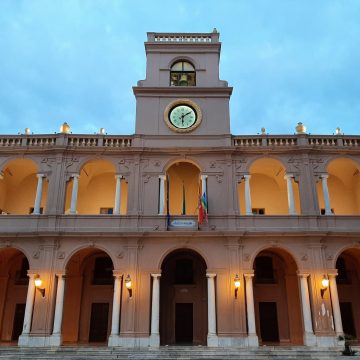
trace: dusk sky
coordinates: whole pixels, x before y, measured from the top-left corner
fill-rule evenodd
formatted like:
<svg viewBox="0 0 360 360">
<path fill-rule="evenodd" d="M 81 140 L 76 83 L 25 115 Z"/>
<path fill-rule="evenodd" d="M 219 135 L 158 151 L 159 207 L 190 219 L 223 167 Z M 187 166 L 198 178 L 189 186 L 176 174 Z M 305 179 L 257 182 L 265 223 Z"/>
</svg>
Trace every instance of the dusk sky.
<svg viewBox="0 0 360 360">
<path fill-rule="evenodd" d="M 234 88 L 230 104 L 232 134 L 257 134 L 264 125 L 269 134 L 293 134 L 296 122 L 303 122 L 312 134 L 333 134 L 337 125 L 347 134 L 360 134 L 360 0 L 246 0 L 188 0 L 168 1 L 77 0 L 0 0 L 0 134 L 21 134 L 27 126 L 36 134 L 57 132 L 64 121 L 70 123 L 73 133 L 95 133 L 103 126 L 108 134 L 133 134 L 135 126 L 135 99 L 131 87 L 145 77 L 145 59 L 144 43 L 147 31 L 164 32 L 211 32 L 215 26 L 220 33 L 222 44 L 220 67 L 221 78 Z"/>
</svg>

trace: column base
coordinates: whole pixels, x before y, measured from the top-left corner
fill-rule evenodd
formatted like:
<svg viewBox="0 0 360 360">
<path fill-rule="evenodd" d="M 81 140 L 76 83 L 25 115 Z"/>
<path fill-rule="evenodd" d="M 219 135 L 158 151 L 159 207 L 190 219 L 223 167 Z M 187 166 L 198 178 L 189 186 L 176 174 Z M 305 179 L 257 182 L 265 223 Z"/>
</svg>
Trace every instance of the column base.
<svg viewBox="0 0 360 360">
<path fill-rule="evenodd" d="M 149 346 L 152 347 L 159 347 L 160 345 L 160 338 L 159 334 L 151 334 L 149 340 Z"/>
<path fill-rule="evenodd" d="M 32 336 L 28 334 L 19 335 L 18 346 L 23 347 L 41 347 L 60 346 L 58 345 L 54 345 L 52 342 L 52 336 Z"/>
<path fill-rule="evenodd" d="M 57 347 L 62 345 L 62 335 L 60 334 L 54 334 L 50 336 L 50 346 L 52 346 Z"/>
<path fill-rule="evenodd" d="M 316 346 L 317 344 L 317 340 L 316 336 L 312 333 L 307 333 L 305 332 L 303 336 L 304 345 L 307 346 Z"/>
<path fill-rule="evenodd" d="M 248 343 L 247 346 L 252 347 L 257 347 L 259 346 L 259 342 L 258 337 L 256 334 L 249 334 L 247 338 Z"/>
<path fill-rule="evenodd" d="M 208 334 L 207 339 L 207 346 L 210 347 L 218 347 L 219 345 L 219 339 L 217 335 L 212 334 Z"/>
</svg>

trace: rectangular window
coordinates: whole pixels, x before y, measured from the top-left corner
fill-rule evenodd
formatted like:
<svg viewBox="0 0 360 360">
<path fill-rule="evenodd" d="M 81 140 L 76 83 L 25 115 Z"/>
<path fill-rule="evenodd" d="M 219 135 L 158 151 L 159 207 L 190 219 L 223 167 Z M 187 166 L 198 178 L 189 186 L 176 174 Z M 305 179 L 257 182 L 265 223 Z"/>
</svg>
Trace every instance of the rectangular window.
<svg viewBox="0 0 360 360">
<path fill-rule="evenodd" d="M 252 208 L 252 213 L 255 215 L 265 215 L 265 208 Z"/>
<path fill-rule="evenodd" d="M 113 208 L 102 207 L 101 209 L 100 207 L 100 214 L 113 214 Z"/>
<path fill-rule="evenodd" d="M 268 256 L 258 256 L 255 260 L 255 281 L 258 283 L 275 283 L 274 270 L 273 265 L 273 261 L 272 257 Z"/>
<path fill-rule="evenodd" d="M 95 263 L 93 277 L 93 285 L 112 285 L 113 283 L 113 269 L 112 260 L 108 257 L 99 257 L 95 259 Z"/>
</svg>

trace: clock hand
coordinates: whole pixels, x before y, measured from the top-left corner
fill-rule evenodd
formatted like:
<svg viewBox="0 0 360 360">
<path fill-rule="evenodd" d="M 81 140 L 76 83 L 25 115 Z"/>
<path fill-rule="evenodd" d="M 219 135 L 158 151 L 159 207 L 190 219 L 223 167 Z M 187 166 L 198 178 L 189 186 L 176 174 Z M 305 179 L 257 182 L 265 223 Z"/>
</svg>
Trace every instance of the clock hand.
<svg viewBox="0 0 360 360">
<path fill-rule="evenodd" d="M 190 112 L 192 111 L 189 112 L 182 116 L 184 116 L 184 117 L 192 113 Z"/>
</svg>

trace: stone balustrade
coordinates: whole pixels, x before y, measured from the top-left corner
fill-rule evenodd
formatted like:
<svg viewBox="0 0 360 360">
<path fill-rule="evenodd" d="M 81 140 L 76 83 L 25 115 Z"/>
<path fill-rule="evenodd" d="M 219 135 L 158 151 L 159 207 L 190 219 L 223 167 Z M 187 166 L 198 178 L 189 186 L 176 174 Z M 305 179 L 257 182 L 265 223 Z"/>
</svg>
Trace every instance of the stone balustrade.
<svg viewBox="0 0 360 360">
<path fill-rule="evenodd" d="M 28 147 L 34 148 L 41 147 L 56 147 L 89 148 L 97 148 L 101 147 L 114 148 L 128 148 L 133 147 L 133 142 L 134 136 L 92 135 L 73 135 L 55 134 L 53 135 L 6 135 L 0 136 L 0 148 L 5 148 Z M 360 136 L 328 135 L 311 135 L 302 134 L 298 135 L 286 135 L 282 136 L 276 135 L 232 136 L 232 146 L 244 148 L 271 147 L 294 147 L 298 146 L 305 147 L 333 148 L 340 147 L 346 147 L 355 148 L 360 146 Z"/>
<path fill-rule="evenodd" d="M 215 43 L 219 41 L 219 33 L 215 32 L 209 33 L 189 33 L 185 34 L 173 33 L 158 33 L 148 32 L 148 42 L 165 43 L 198 43 L 196 44 L 203 43 Z"/>
</svg>

